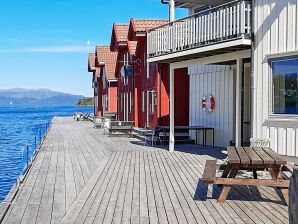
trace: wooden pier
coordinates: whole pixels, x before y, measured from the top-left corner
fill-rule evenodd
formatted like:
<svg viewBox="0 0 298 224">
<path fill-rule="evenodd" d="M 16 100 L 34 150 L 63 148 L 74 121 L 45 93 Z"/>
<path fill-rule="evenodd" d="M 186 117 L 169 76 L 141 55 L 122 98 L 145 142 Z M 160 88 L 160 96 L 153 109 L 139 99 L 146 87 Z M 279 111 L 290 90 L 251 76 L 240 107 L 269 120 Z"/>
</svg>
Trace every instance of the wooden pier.
<svg viewBox="0 0 298 224">
<path fill-rule="evenodd" d="M 112 138 L 104 135 L 102 130 L 94 129 L 91 122 L 77 122 L 70 118 L 55 118 L 45 142 L 5 216 L 2 223 L 8 224 L 17 223 L 39 224 L 76 223 L 198 223 L 288 223 L 288 208 L 280 199 L 274 188 L 264 187 L 234 187 L 226 203 L 218 203 L 216 199 L 222 189 L 216 186 L 208 187 L 199 181 L 202 175 L 206 159 L 224 159 L 225 155 L 221 150 L 191 145 L 180 145 L 175 153 L 170 153 L 165 149 L 146 146 L 134 138 Z"/>
</svg>

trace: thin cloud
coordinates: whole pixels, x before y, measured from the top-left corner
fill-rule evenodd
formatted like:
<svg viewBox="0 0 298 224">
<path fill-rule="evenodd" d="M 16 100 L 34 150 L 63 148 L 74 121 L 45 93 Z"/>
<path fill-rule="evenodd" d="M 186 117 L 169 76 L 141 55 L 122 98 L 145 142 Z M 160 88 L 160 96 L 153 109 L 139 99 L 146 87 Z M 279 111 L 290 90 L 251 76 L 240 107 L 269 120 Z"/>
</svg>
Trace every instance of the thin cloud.
<svg viewBox="0 0 298 224">
<path fill-rule="evenodd" d="M 35 47 L 24 48 L 10 49 L 0 49 L 0 53 L 87 53 L 93 50 L 94 50 L 92 46 L 72 45 L 74 46 L 55 46 Z"/>
</svg>

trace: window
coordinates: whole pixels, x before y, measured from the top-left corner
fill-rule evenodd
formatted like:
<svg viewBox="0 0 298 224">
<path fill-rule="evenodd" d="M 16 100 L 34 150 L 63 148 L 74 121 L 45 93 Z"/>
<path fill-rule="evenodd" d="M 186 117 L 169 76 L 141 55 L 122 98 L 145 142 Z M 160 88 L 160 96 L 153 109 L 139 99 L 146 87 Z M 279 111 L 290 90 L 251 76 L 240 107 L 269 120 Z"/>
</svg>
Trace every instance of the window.
<svg viewBox="0 0 298 224">
<path fill-rule="evenodd" d="M 108 111 L 108 95 L 105 95 L 106 99 L 106 108 Z"/>
<path fill-rule="evenodd" d="M 123 59 L 124 63 L 124 67 L 126 65 L 129 65 L 130 60 L 130 56 L 128 52 L 124 54 L 124 61 Z M 124 84 L 127 85 L 128 83 L 128 78 L 126 75 L 124 78 Z"/>
<path fill-rule="evenodd" d="M 142 112 L 145 112 L 145 91 L 142 91 Z"/>
<path fill-rule="evenodd" d="M 102 80 L 102 84 L 104 90 L 106 87 L 106 71 L 104 67 L 103 71 Z"/>
<path fill-rule="evenodd" d="M 152 91 L 151 94 L 151 113 L 154 114 L 155 108 L 155 91 Z"/>
<path fill-rule="evenodd" d="M 129 103 L 130 101 L 129 107 L 131 113 L 133 109 L 133 101 L 132 92 L 130 92 L 129 95 Z"/>
<path fill-rule="evenodd" d="M 120 110 L 123 111 L 123 94 L 120 94 Z"/>
<path fill-rule="evenodd" d="M 298 83 L 298 57 L 296 58 L 290 58 L 275 60 L 271 62 L 272 71 L 273 85 L 273 114 L 298 114 L 298 95 L 297 91 Z"/>
</svg>

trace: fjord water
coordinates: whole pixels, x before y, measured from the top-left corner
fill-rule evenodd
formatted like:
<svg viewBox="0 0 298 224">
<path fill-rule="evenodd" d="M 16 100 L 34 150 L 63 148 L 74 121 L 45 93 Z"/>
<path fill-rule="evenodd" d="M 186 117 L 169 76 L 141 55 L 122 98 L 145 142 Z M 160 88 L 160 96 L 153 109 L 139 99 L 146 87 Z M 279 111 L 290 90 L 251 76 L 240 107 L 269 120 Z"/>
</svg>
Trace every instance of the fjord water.
<svg viewBox="0 0 298 224">
<path fill-rule="evenodd" d="M 18 105 L 16 106 L 0 107 L 0 204 L 2 202 L 16 181 L 21 171 L 21 161 L 22 151 L 26 145 L 32 144 L 34 136 L 37 135 L 37 131 L 40 126 L 41 125 L 51 121 L 54 116 L 72 116 L 75 112 L 92 113 L 93 107 L 60 106 L 59 107 L 49 106 L 24 106 Z"/>
</svg>

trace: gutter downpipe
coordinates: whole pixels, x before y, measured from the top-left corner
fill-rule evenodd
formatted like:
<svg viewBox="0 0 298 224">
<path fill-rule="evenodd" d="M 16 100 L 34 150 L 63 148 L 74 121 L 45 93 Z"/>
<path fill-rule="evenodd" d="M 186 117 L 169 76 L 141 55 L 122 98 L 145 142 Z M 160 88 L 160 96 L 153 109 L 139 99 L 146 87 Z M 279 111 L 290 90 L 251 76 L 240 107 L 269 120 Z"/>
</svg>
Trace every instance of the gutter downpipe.
<svg viewBox="0 0 298 224">
<path fill-rule="evenodd" d="M 170 129 L 169 150 L 170 152 L 174 152 L 175 150 L 175 133 L 174 108 L 175 107 L 174 102 L 174 69 L 172 69 L 171 63 L 170 65 L 170 106 Z M 173 22 L 175 19 L 175 2 L 174 0 L 170 0 L 169 3 L 169 18 L 170 22 Z"/>
<path fill-rule="evenodd" d="M 169 3 L 169 21 L 172 22 L 175 20 L 175 1 L 174 0 L 170 0 Z"/>
<path fill-rule="evenodd" d="M 163 4 L 165 4 L 169 5 L 169 22 L 173 22 L 175 19 L 175 0 L 161 0 L 162 5 Z"/>
<path fill-rule="evenodd" d="M 175 108 L 174 101 L 174 70 L 170 64 L 170 87 L 170 121 L 169 146 L 169 150 L 170 152 L 174 152 L 175 150 L 175 126 L 174 115 L 175 117 L 174 110 L 174 106 Z M 173 0 L 169 0 L 169 21 L 172 22 L 175 20 L 175 1 Z"/>
<path fill-rule="evenodd" d="M 169 64 L 169 68 L 170 70 L 169 74 L 170 78 L 170 92 L 169 96 L 170 100 L 169 104 L 170 114 L 170 121 L 169 146 L 169 150 L 170 152 L 174 152 L 175 150 L 175 134 L 174 111 L 174 70 L 171 65 L 172 64 Z M 162 0 L 160 1 L 164 4 L 168 4 L 169 6 L 169 22 L 173 22 L 175 19 L 175 0 Z"/>
</svg>

